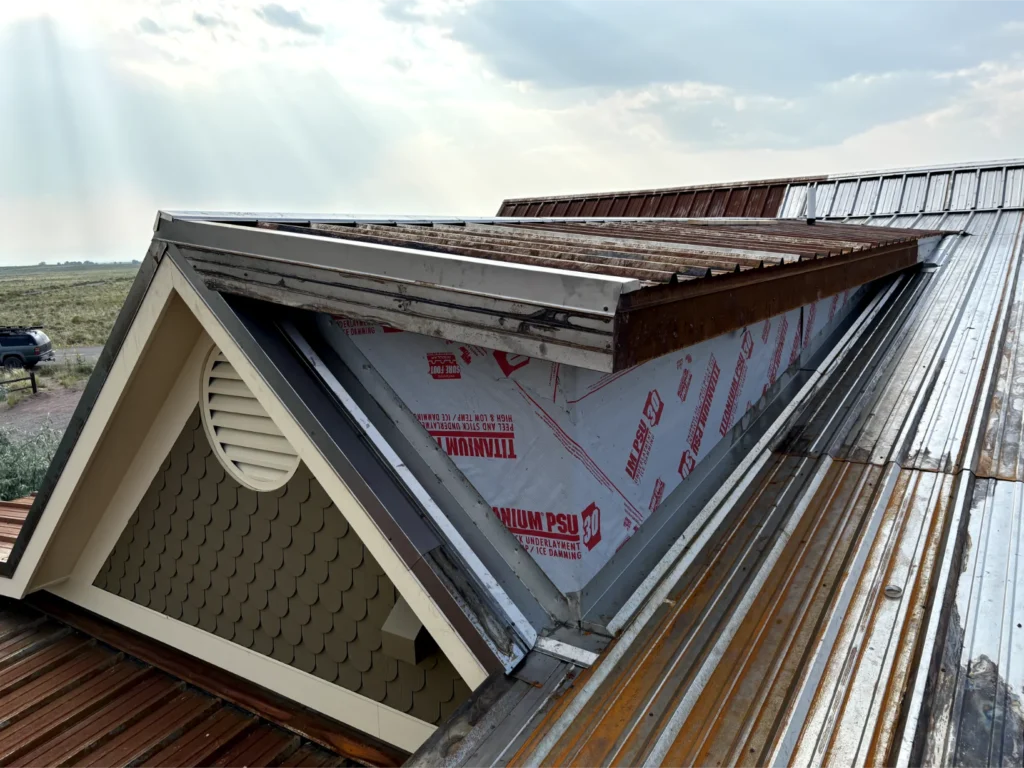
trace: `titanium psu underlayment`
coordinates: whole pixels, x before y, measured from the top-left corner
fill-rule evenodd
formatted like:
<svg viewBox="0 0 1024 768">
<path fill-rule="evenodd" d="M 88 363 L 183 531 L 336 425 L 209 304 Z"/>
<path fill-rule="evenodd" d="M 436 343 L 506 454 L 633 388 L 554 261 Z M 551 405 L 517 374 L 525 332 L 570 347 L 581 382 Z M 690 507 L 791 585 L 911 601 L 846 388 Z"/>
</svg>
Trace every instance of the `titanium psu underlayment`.
<svg viewBox="0 0 1024 768">
<path fill-rule="evenodd" d="M 432 337 L 342 317 L 320 316 L 320 329 L 351 368 L 361 365 L 346 342 L 346 336 L 396 393 L 561 591 L 579 592 L 595 574 L 760 399 L 783 371 L 842 317 L 852 294 L 846 291 L 742 329 L 663 356 L 618 373 L 610 374 Z"/>
</svg>

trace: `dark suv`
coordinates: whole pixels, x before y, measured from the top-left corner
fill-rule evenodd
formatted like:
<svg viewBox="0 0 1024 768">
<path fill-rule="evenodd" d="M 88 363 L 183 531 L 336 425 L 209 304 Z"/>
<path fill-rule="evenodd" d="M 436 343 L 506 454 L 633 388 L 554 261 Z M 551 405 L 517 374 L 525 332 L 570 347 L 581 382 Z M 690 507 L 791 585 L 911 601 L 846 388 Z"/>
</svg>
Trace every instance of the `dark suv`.
<svg viewBox="0 0 1024 768">
<path fill-rule="evenodd" d="M 16 369 L 21 368 L 32 369 L 37 363 L 55 359 L 51 341 L 40 327 L 0 327 L 0 365 L 8 369 Z"/>
</svg>

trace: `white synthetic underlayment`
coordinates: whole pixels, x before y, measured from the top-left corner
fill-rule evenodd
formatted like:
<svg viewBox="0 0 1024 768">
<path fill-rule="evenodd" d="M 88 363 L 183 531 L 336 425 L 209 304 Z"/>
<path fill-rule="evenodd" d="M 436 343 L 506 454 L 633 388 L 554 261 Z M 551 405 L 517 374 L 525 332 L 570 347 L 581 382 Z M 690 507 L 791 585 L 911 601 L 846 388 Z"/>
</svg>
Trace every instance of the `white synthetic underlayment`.
<svg viewBox="0 0 1024 768">
<path fill-rule="evenodd" d="M 397 330 L 346 318 L 332 318 L 328 333 L 349 337 L 558 587 L 566 593 L 580 590 L 745 414 L 790 364 L 843 315 L 853 291 L 833 296 L 620 372 L 607 374 Z"/>
</svg>

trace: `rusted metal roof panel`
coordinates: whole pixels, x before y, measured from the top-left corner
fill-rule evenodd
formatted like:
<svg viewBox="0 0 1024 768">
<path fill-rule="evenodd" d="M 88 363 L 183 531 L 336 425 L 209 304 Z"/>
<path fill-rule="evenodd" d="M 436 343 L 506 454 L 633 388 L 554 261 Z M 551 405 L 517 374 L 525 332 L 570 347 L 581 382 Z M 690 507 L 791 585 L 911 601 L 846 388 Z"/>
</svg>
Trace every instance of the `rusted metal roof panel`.
<svg viewBox="0 0 1024 768">
<path fill-rule="evenodd" d="M 1024 519 L 1024 484 L 984 478 L 976 480 L 970 499 L 967 539 L 943 647 L 942 661 L 934 685 L 934 698 L 923 759 L 926 764 L 961 766 L 1019 764 L 1024 757 L 1024 714 L 1021 710 L 1021 692 L 1024 687 L 1024 657 L 1021 653 L 1021 625 L 1024 620 L 1024 595 L 1019 588 L 1021 577 L 1020 564 L 1024 554 L 1022 523 Z"/>
<path fill-rule="evenodd" d="M 48 765 L 277 765 L 297 757 L 322 765 L 353 765 L 357 764 L 188 684 L 33 609 L 25 604 L 0 600 L 0 757 L 5 764 Z"/>
<path fill-rule="evenodd" d="M 496 219 L 440 220 L 269 217 L 163 214 L 155 237 L 186 249 L 186 256 L 212 289 L 386 323 L 395 327 L 598 370 L 617 371 L 916 265 L 930 254 L 941 232 L 868 228 L 833 222 L 810 226 L 805 222 L 736 219 L 656 220 Z M 719 189 L 693 194 L 692 206 L 704 211 Z"/>
<path fill-rule="evenodd" d="M 694 553 L 690 567 L 597 689 L 589 690 L 588 682 L 597 669 L 586 670 L 535 730 L 510 764 L 592 765 L 660 763 L 668 747 L 672 746 L 686 716 L 697 711 L 694 705 L 701 690 L 714 694 L 702 672 L 714 671 L 715 665 L 707 660 L 708 649 L 719 645 L 727 648 L 738 633 L 734 624 L 743 622 L 751 605 L 747 600 L 773 542 L 799 541 L 785 525 L 795 504 L 806 493 L 813 495 L 819 467 L 814 459 L 775 456 L 757 470 L 742 497 L 724 509 L 725 517 L 703 547 Z M 749 648 L 758 640 L 746 634 Z"/>
<path fill-rule="evenodd" d="M 617 216 L 652 215 L 680 217 L 708 216 L 743 217 L 776 217 L 788 187 L 824 177 L 800 177 L 768 180 L 751 184 L 717 184 L 611 193 L 508 199 L 499 206 L 498 216 Z M 566 202 L 570 210 L 564 213 Z"/>
<path fill-rule="evenodd" d="M 0 501 L 0 563 L 6 562 L 21 530 L 34 500 L 34 495 L 25 498 L 8 501 Z"/>
<path fill-rule="evenodd" d="M 534 723 L 514 762 L 689 764 L 985 764 L 1019 762 L 1024 746 L 1016 639 L 1020 618 L 1014 596 L 1024 492 L 1019 449 L 1024 430 L 1019 356 L 1024 284 L 1024 162 L 875 173 L 816 182 L 817 212 L 873 232 L 888 226 L 966 231 L 944 239 L 923 272 L 901 276 L 852 344 L 831 365 L 826 386 L 816 386 L 791 416 L 755 477 L 730 487 L 734 500 L 710 515 L 721 524 L 676 562 L 682 575 L 671 592 L 654 590 L 636 631 L 628 623 L 598 665 L 588 671 Z M 756 563 L 741 555 L 745 520 L 760 514 L 763 543 Z M 793 184 L 780 212 L 795 219 L 804 216 L 806 185 Z M 944 669 L 932 696 L 927 680 Z"/>
<path fill-rule="evenodd" d="M 881 467 L 833 462 L 808 503 L 805 512 L 760 590 L 765 599 L 754 601 L 716 667 L 660 760 L 667 765 L 767 765 L 778 734 L 779 716 L 793 699 L 793 689 L 818 644 L 819 627 L 836 597 L 836 588 L 883 476 Z"/>
<path fill-rule="evenodd" d="M 851 551 L 851 566 L 836 587 L 840 595 L 833 613 L 823 621 L 822 644 L 818 647 L 787 713 L 785 730 L 779 737 L 774 756 L 781 764 L 804 765 L 827 761 L 834 766 L 888 765 L 900 732 L 899 713 L 904 695 L 915 672 L 915 657 L 925 629 L 925 620 L 934 600 L 935 584 L 941 559 L 945 525 L 954 498 L 955 480 L 951 475 L 893 468 L 886 471 L 886 479 L 863 522 L 860 540 Z"/>
</svg>

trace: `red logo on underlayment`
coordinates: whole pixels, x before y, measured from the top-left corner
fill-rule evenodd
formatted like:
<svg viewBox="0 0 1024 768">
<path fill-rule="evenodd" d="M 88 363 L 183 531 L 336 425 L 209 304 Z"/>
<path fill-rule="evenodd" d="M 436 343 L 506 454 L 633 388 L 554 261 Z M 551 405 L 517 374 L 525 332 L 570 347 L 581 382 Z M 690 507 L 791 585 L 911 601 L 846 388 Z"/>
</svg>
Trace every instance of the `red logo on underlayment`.
<svg viewBox="0 0 1024 768">
<path fill-rule="evenodd" d="M 677 388 L 677 396 L 679 397 L 680 401 L 685 403 L 692 380 L 692 374 L 689 368 L 685 368 L 682 373 L 679 384 Z"/>
<path fill-rule="evenodd" d="M 682 372 L 679 384 L 677 388 L 677 395 L 681 402 L 685 402 L 688 394 L 692 379 L 692 373 L 688 365 L 692 363 L 692 355 L 687 354 L 684 359 L 677 360 L 677 369 L 682 369 Z"/>
<path fill-rule="evenodd" d="M 699 395 L 699 401 L 688 434 L 689 449 L 695 457 L 699 454 L 706 424 L 720 377 L 720 368 L 714 356 L 711 355 Z"/>
<path fill-rule="evenodd" d="M 502 351 L 494 351 L 493 356 L 506 377 L 508 377 L 515 371 L 525 366 L 529 363 L 531 358 L 521 355 L 510 354 Z"/>
<path fill-rule="evenodd" d="M 636 432 L 627 461 L 626 470 L 627 475 L 637 484 L 642 477 L 653 445 L 654 436 L 648 423 L 641 418 Z"/>
<path fill-rule="evenodd" d="M 767 343 L 770 333 L 771 322 L 769 318 L 769 320 L 765 320 L 762 327 L 761 336 L 762 343 Z"/>
<path fill-rule="evenodd" d="M 685 449 L 682 454 L 678 468 L 679 473 L 684 480 L 687 478 L 694 468 L 696 464 L 696 457 L 689 449 Z"/>
<path fill-rule="evenodd" d="M 461 379 L 461 370 L 458 361 L 454 355 L 449 353 L 428 353 L 426 356 L 431 377 L 436 380 Z"/>
<path fill-rule="evenodd" d="M 773 385 L 776 380 L 781 363 L 782 356 L 784 349 L 786 333 L 788 329 L 788 319 L 783 315 L 780 324 L 773 354 L 769 367 L 768 374 L 768 383 Z"/>
<path fill-rule="evenodd" d="M 802 335 L 802 323 L 799 321 L 794 338 L 794 340 L 789 359 L 788 364 L 791 365 L 796 361 L 800 354 Z"/>
<path fill-rule="evenodd" d="M 816 303 L 809 304 L 809 306 L 805 314 L 805 319 L 803 335 L 803 346 L 806 348 L 809 344 L 813 334 L 816 317 L 817 307 Z"/>
<path fill-rule="evenodd" d="M 592 550 L 601 540 L 601 528 L 600 509 L 594 501 L 582 512 L 582 539 L 584 544 L 588 550 Z"/>
<path fill-rule="evenodd" d="M 644 417 L 649 421 L 651 427 L 658 426 L 664 409 L 664 403 L 656 389 L 650 391 L 645 402 L 643 410 Z"/>
<path fill-rule="evenodd" d="M 748 329 L 744 329 L 744 330 L 741 342 L 741 352 L 744 357 L 749 360 L 752 356 L 754 345 L 753 339 Z"/>
<path fill-rule="evenodd" d="M 425 413 L 417 415 L 417 419 L 445 452 L 452 457 L 465 457 L 495 459 L 516 459 L 514 425 L 512 416 L 508 414 L 475 414 Z"/>
<path fill-rule="evenodd" d="M 646 399 L 627 461 L 626 474 L 637 484 L 643 476 L 654 440 L 653 429 L 660 421 L 665 405 L 656 389 L 650 391 Z"/>
<path fill-rule="evenodd" d="M 730 430 L 737 413 L 737 405 L 739 396 L 742 391 L 747 374 L 749 354 L 748 347 L 752 350 L 752 342 L 748 331 L 744 331 L 741 347 L 722 418 L 719 430 L 723 436 Z"/>
<path fill-rule="evenodd" d="M 534 511 L 508 507 L 493 507 L 494 512 L 525 549 L 532 554 L 541 555 L 569 560 L 577 560 L 581 559 L 579 515 Z"/>
<path fill-rule="evenodd" d="M 664 482 L 661 478 L 657 478 L 655 482 L 649 505 L 649 509 L 653 514 L 660 505 L 663 498 L 665 487 L 666 487 Z"/>
<path fill-rule="evenodd" d="M 834 318 L 839 306 L 840 295 L 838 294 L 834 296 L 830 306 L 829 314 L 827 323 L 831 323 L 834 319 Z"/>
</svg>

